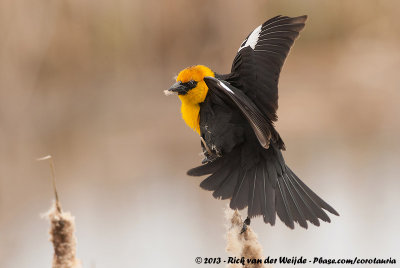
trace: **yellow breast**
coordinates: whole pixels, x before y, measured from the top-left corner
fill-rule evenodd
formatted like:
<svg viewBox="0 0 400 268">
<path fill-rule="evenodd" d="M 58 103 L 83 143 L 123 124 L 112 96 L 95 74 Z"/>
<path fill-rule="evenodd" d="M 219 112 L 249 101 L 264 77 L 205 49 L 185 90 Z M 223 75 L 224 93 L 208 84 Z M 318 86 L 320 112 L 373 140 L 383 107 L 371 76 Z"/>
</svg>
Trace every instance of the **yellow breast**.
<svg viewBox="0 0 400 268">
<path fill-rule="evenodd" d="M 198 104 L 194 104 L 182 102 L 181 109 L 182 117 L 188 126 L 195 130 L 199 135 L 200 133 L 200 128 L 199 124 L 200 120 L 200 113 L 199 115 L 200 109 L 200 105 Z"/>
</svg>

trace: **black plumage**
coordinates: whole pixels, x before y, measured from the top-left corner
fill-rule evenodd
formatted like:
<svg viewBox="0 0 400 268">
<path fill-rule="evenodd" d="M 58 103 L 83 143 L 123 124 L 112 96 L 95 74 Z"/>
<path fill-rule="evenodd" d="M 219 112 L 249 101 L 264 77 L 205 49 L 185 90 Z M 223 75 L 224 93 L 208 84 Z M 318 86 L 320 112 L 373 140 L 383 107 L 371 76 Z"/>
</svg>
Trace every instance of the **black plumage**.
<svg viewBox="0 0 400 268">
<path fill-rule="evenodd" d="M 199 185 L 204 189 L 212 191 L 215 198 L 230 199 L 230 208 L 235 209 L 243 209 L 248 207 L 248 217 L 262 216 L 265 223 L 275 224 L 276 214 L 289 228 L 294 228 L 294 222 L 307 229 L 307 221 L 319 226 L 319 220 L 331 222 L 325 211 L 338 215 L 336 211 L 319 197 L 299 179 L 285 163 L 281 151 L 286 148 L 273 123 L 277 118 L 276 111 L 278 107 L 278 82 L 281 69 L 287 55 L 298 34 L 304 27 L 307 16 L 291 17 L 277 16 L 267 21 L 253 31 L 242 44 L 233 62 L 230 74 L 203 78 L 209 89 L 205 102 L 200 103 L 200 133 L 203 140 L 202 146 L 205 157 L 204 164 L 188 171 L 189 175 L 195 176 L 210 175 Z"/>
</svg>

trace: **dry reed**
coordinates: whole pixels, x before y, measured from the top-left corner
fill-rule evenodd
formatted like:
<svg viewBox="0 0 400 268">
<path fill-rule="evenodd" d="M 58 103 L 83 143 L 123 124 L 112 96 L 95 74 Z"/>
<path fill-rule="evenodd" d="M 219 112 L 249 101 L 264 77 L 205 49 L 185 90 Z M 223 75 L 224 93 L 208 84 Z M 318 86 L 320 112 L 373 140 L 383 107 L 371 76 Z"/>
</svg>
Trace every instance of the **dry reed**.
<svg viewBox="0 0 400 268">
<path fill-rule="evenodd" d="M 50 241 L 53 243 L 54 251 L 52 267 L 55 268 L 81 268 L 81 263 L 76 257 L 76 238 L 74 234 L 75 232 L 75 221 L 73 216 L 68 212 L 63 212 L 59 203 L 56 200 L 47 215 L 50 222 Z"/>
<path fill-rule="evenodd" d="M 249 268 L 261 268 L 266 267 L 261 263 L 251 263 L 251 260 L 263 260 L 263 251 L 262 247 L 258 242 L 256 233 L 248 225 L 246 230 L 242 234 L 241 232 L 243 225 L 243 221 L 240 215 L 237 210 L 234 211 L 229 208 L 225 210 L 226 217 L 230 222 L 230 226 L 227 226 L 228 228 L 226 237 L 227 241 L 227 245 L 226 250 L 230 256 L 237 259 L 242 259 L 243 257 L 244 263 L 231 263 L 226 267 L 233 268 L 238 268 L 242 267 Z M 247 261 L 250 260 L 250 263 Z"/>
<path fill-rule="evenodd" d="M 81 262 L 76 257 L 76 248 L 75 225 L 75 220 L 70 212 L 63 212 L 60 204 L 56 187 L 54 162 L 51 156 L 46 156 L 37 160 L 49 160 L 52 176 L 52 181 L 55 198 L 54 203 L 46 215 L 50 222 L 50 241 L 52 242 L 54 250 L 52 268 L 81 268 Z"/>
</svg>

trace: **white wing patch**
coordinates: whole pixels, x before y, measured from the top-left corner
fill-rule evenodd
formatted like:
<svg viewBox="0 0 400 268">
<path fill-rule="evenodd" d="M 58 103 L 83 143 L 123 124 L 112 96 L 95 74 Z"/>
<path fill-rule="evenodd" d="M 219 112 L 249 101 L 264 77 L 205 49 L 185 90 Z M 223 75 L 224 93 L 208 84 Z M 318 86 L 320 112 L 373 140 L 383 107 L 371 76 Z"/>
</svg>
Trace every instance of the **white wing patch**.
<svg viewBox="0 0 400 268">
<path fill-rule="evenodd" d="M 223 83 L 218 80 L 218 84 L 222 87 L 227 91 L 234 95 L 236 94 L 227 86 Z"/>
<path fill-rule="evenodd" d="M 238 52 L 242 49 L 248 46 L 249 46 L 254 50 L 255 47 L 258 41 L 262 26 L 263 25 L 260 25 L 254 30 L 253 31 L 249 36 L 243 43 L 238 50 Z"/>
</svg>

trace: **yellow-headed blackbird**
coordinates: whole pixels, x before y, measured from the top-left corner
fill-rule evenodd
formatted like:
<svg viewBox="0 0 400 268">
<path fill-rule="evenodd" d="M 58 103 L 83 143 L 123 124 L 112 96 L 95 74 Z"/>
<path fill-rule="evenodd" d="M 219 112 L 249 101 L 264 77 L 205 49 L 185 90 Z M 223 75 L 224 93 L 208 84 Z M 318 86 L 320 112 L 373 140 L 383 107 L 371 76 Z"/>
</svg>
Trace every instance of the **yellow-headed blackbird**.
<svg viewBox="0 0 400 268">
<path fill-rule="evenodd" d="M 289 228 L 294 228 L 294 222 L 298 222 L 300 226 L 307 228 L 307 221 L 319 226 L 319 219 L 330 223 L 330 219 L 323 209 L 338 216 L 339 214 L 302 182 L 285 163 L 281 151 L 286 149 L 284 143 L 273 124 L 277 119 L 276 111 L 278 107 L 278 80 L 283 63 L 294 41 L 304 27 L 307 16 L 292 17 L 278 16 L 268 20 L 250 33 L 240 46 L 231 68 L 231 73 L 225 75 L 217 74 L 208 67 L 201 65 L 189 67 L 181 71 L 177 77 L 176 82 L 166 93 L 177 93 L 182 103 L 181 110 L 184 121 L 200 135 L 202 149 L 205 157 L 201 166 L 189 170 L 188 175 L 195 176 L 210 175 L 199 184 L 204 189 L 213 191 L 213 196 L 218 199 L 230 199 L 230 208 L 239 210 L 248 207 L 248 217 L 245 223 L 250 224 L 250 218 L 261 214 L 265 223 L 275 224 L 276 214 Z"/>
</svg>

